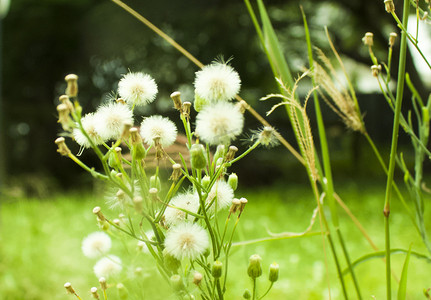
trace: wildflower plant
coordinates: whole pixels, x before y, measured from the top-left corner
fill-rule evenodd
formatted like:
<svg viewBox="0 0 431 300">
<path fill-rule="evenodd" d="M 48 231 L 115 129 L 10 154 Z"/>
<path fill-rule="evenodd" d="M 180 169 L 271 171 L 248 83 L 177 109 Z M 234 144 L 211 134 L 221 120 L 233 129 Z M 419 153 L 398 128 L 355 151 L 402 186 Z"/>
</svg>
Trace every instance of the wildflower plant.
<svg viewBox="0 0 431 300">
<path fill-rule="evenodd" d="M 133 126 L 138 119 L 133 108 L 139 105 L 147 105 L 156 99 L 157 85 L 150 75 L 139 73 L 128 73 L 120 80 L 118 91 L 120 98 L 101 106 L 94 112 L 83 114 L 77 95 L 77 75 L 68 76 L 66 95 L 60 97 L 63 103 L 59 104 L 59 120 L 65 133 L 56 140 L 59 153 L 70 158 L 96 178 L 101 179 L 113 188 L 106 200 L 108 206 L 121 212 L 119 218 L 111 217 L 112 212 L 95 207 L 93 212 L 102 231 L 91 234 L 83 240 L 82 249 L 85 256 L 99 259 L 94 266 L 94 272 L 101 282 L 101 290 L 106 300 L 106 281 L 111 281 L 108 287 L 115 283 L 121 299 L 126 299 L 128 294 L 127 284 L 121 282 L 121 272 L 126 266 L 128 260 L 109 253 L 111 246 L 110 235 L 124 234 L 135 240 L 136 249 L 152 256 L 160 274 L 172 287 L 173 292 L 180 299 L 224 299 L 227 288 L 229 257 L 236 228 L 248 201 L 235 195 L 239 177 L 234 173 L 230 173 L 229 168 L 260 144 L 273 145 L 272 130 L 268 127 L 255 133 L 253 145 L 241 154 L 237 154 L 238 148 L 230 144 L 243 132 L 244 117 L 240 107 L 229 102 L 239 91 L 240 81 L 238 73 L 228 64 L 214 63 L 197 72 L 195 82 L 196 96 L 201 102 L 195 123 L 190 116 L 191 103 L 182 101 L 179 91 L 170 96 L 183 124 L 189 158 L 180 153 L 178 162 L 172 158 L 168 149 L 177 139 L 178 130 L 174 122 L 163 116 L 144 116 L 138 127 Z M 86 165 L 66 146 L 65 137 L 69 137 L 81 147 L 80 152 L 92 150 L 100 160 L 101 170 Z M 162 161 L 171 163 L 172 174 L 168 180 L 161 175 L 160 167 Z M 151 168 L 144 162 L 150 150 L 155 151 L 155 167 Z M 270 277 L 270 287 L 259 299 L 266 295 L 278 277 L 278 268 Z M 253 299 L 258 299 L 256 276 L 252 275 Z M 90 290 L 94 298 L 99 297 L 97 287 Z M 69 283 L 65 289 L 79 297 Z M 193 122 L 197 126 L 192 129 Z"/>
</svg>

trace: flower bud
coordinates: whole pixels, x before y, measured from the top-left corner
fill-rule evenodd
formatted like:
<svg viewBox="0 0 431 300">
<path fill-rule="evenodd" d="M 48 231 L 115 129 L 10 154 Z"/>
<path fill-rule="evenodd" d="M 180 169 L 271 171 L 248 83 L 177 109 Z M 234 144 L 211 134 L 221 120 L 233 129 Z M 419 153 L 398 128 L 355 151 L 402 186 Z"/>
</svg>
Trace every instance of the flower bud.
<svg viewBox="0 0 431 300">
<path fill-rule="evenodd" d="M 238 185 L 238 175 L 237 177 L 236 173 L 233 173 L 229 175 L 228 179 L 228 183 L 229 185 L 232 189 L 234 191 L 237 189 Z"/>
<path fill-rule="evenodd" d="M 366 34 L 365 32 L 365 36 L 362 39 L 362 40 L 364 44 L 364 45 L 369 46 L 373 46 L 373 33 L 369 32 L 367 32 Z"/>
<path fill-rule="evenodd" d="M 191 164 L 192 168 L 198 169 L 202 169 L 206 167 L 207 162 L 205 154 L 205 148 L 200 144 L 193 144 L 191 147 L 190 152 L 190 156 Z"/>
<path fill-rule="evenodd" d="M 248 276 L 254 279 L 262 275 L 262 271 L 261 260 L 262 260 L 260 256 L 256 254 L 255 254 L 250 257 L 249 262 L 248 271 L 247 269 Z"/>
<path fill-rule="evenodd" d="M 181 94 L 179 91 L 175 91 L 177 92 L 173 92 L 170 96 L 174 103 L 174 107 L 179 111 L 183 110 L 182 109 Z"/>
<path fill-rule="evenodd" d="M 157 175 L 157 177 L 154 175 L 150 177 L 150 189 L 153 188 L 158 189 L 156 190 L 161 190 L 161 184 L 160 179 Z"/>
<path fill-rule="evenodd" d="M 247 289 L 246 289 L 243 294 L 243 298 L 246 299 L 251 299 L 251 292 Z"/>
<path fill-rule="evenodd" d="M 187 118 L 191 117 L 190 116 L 190 111 L 191 103 L 189 102 L 184 102 L 182 106 L 182 108 L 181 113 Z"/>
<path fill-rule="evenodd" d="M 385 9 L 388 13 L 392 13 L 395 12 L 395 7 L 393 1 L 394 0 L 384 0 L 385 8 Z"/>
<path fill-rule="evenodd" d="M 208 176 L 206 175 L 202 178 L 201 183 L 204 188 L 208 188 L 211 181 L 211 178 Z"/>
<path fill-rule="evenodd" d="M 67 95 L 61 95 L 59 98 L 60 103 L 65 104 L 70 112 L 74 111 L 74 107 L 72 103 Z"/>
<path fill-rule="evenodd" d="M 134 206 L 137 212 L 142 212 L 143 206 L 142 207 L 143 203 L 143 198 L 139 196 L 137 196 L 133 198 Z"/>
<path fill-rule="evenodd" d="M 104 277 L 100 277 L 99 279 L 99 283 L 101 287 L 101 288 L 104 292 L 107 288 L 107 286 L 106 279 Z"/>
<path fill-rule="evenodd" d="M 124 285 L 125 284 L 119 283 L 118 283 L 116 287 L 117 287 L 119 299 L 127 299 L 128 297 L 128 292 Z"/>
<path fill-rule="evenodd" d="M 381 65 L 374 65 L 372 66 L 371 67 L 372 76 L 374 77 L 378 77 L 379 73 L 380 73 L 382 68 Z"/>
<path fill-rule="evenodd" d="M 217 162 L 219 160 L 217 159 L 223 158 L 226 154 L 226 147 L 223 145 L 218 145 L 216 150 L 216 154 L 215 152 L 213 160 Z"/>
<path fill-rule="evenodd" d="M 158 197 L 158 189 L 156 188 L 150 188 L 149 192 L 150 196 L 153 201 L 157 201 Z"/>
<path fill-rule="evenodd" d="M 220 278 L 222 274 L 222 263 L 218 260 L 214 262 L 212 268 L 212 274 L 214 278 Z"/>
<path fill-rule="evenodd" d="M 173 169 L 172 174 L 169 179 L 175 182 L 178 181 L 182 174 L 181 169 L 182 171 L 182 169 L 181 165 L 176 163 L 172 167 Z"/>
<path fill-rule="evenodd" d="M 60 104 L 57 106 L 57 110 L 59 115 L 58 120 L 57 122 L 61 124 L 64 131 L 70 131 L 71 127 L 73 126 L 73 122 L 71 118 L 70 117 L 70 111 L 67 106 L 66 104 Z"/>
<path fill-rule="evenodd" d="M 203 275 L 201 273 L 197 272 L 195 272 L 193 278 L 193 283 L 198 286 L 199 286 L 203 278 Z"/>
<path fill-rule="evenodd" d="M 105 221 L 106 220 L 104 216 L 101 211 L 101 208 L 97 206 L 97 208 L 96 206 L 93 210 L 93 214 L 97 215 L 97 216 L 101 221 Z"/>
<path fill-rule="evenodd" d="M 226 161 L 228 162 L 232 160 L 235 156 L 235 155 L 238 150 L 238 148 L 237 147 L 232 145 L 233 146 L 230 146 L 227 154 L 226 155 Z"/>
<path fill-rule="evenodd" d="M 78 93 L 78 83 L 77 85 L 78 76 L 74 74 L 70 74 L 65 77 L 65 81 L 67 82 L 66 95 L 70 97 L 76 97 Z"/>
<path fill-rule="evenodd" d="M 64 287 L 68 293 L 72 294 L 76 294 L 75 291 L 72 286 L 70 282 L 68 282 L 64 284 Z"/>
<path fill-rule="evenodd" d="M 241 205 L 241 201 L 239 199 L 235 198 L 232 200 L 232 204 L 230 209 L 230 213 L 234 214 L 235 213 L 240 209 Z"/>
<path fill-rule="evenodd" d="M 124 141 L 128 141 L 128 140 L 130 136 L 130 129 L 132 128 L 133 124 L 132 122 L 126 121 L 127 122 L 123 123 L 123 128 L 121 136 L 121 139 Z"/>
<path fill-rule="evenodd" d="M 204 107 L 209 104 L 209 101 L 206 100 L 202 98 L 195 93 L 194 106 L 195 111 L 200 112 L 203 108 Z"/>
<path fill-rule="evenodd" d="M 97 287 L 92 287 L 90 290 L 91 293 L 93 298 L 98 299 L 99 299 L 99 294 L 97 292 Z"/>
<path fill-rule="evenodd" d="M 184 288 L 182 280 L 180 276 L 181 275 L 175 275 L 171 276 L 170 281 L 172 286 L 175 291 L 180 291 Z"/>
<path fill-rule="evenodd" d="M 249 201 L 245 198 L 241 198 L 240 201 L 241 204 L 240 205 L 239 212 L 240 210 L 240 215 L 241 215 L 245 207 L 245 206 L 248 202 Z"/>
<path fill-rule="evenodd" d="M 176 272 L 181 265 L 181 262 L 173 256 L 166 251 L 166 248 L 163 252 L 163 256 L 164 264 L 167 269 L 172 272 Z"/>
<path fill-rule="evenodd" d="M 270 265 L 269 272 L 269 281 L 272 282 L 276 282 L 278 280 L 279 274 L 279 265 L 277 263 L 273 263 Z"/>
<path fill-rule="evenodd" d="M 55 144 L 57 144 L 58 148 L 57 152 L 58 152 L 63 156 L 67 156 L 72 153 L 71 152 L 69 148 L 67 146 L 63 137 L 60 137 L 55 140 Z"/>
<path fill-rule="evenodd" d="M 397 36 L 398 35 L 394 32 L 392 32 L 391 34 L 390 32 L 389 39 L 389 46 L 392 47 L 395 43 Z"/>
</svg>

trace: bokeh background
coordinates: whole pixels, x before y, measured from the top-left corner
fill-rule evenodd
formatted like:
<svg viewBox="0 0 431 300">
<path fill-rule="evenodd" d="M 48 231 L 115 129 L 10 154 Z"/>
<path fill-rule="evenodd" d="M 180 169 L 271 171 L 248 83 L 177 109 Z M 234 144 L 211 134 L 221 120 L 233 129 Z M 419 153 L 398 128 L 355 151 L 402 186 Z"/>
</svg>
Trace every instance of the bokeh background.
<svg viewBox="0 0 431 300">
<path fill-rule="evenodd" d="M 71 72 L 79 75 L 80 101 L 86 111 L 92 111 L 116 89 L 119 78 L 129 70 L 149 72 L 157 80 L 160 92 L 157 101 L 142 114 L 160 113 L 168 116 L 174 114 L 169 94 L 180 89 L 185 100 L 193 100 L 193 78 L 198 68 L 158 36 L 112 2 L 107 0 L 38 0 L 13 0 L 1 23 L 2 30 L 1 43 L 1 149 L 0 170 L 3 192 L 10 196 L 31 195 L 43 197 L 56 189 L 79 189 L 92 186 L 91 180 L 73 163 L 57 154 L 54 142 L 60 129 L 56 122 L 56 104 L 65 87 L 64 76 Z M 381 60 L 385 60 L 388 34 L 396 29 L 393 21 L 383 8 L 376 9 L 374 0 L 316 1 L 273 1 L 266 2 L 270 16 L 277 31 L 287 59 L 294 74 L 299 74 L 307 64 L 306 47 L 299 5 L 303 5 L 310 24 L 313 43 L 328 53 L 328 43 L 324 34 L 324 26 L 328 27 L 337 48 L 343 55 L 349 73 L 355 85 L 370 133 L 384 153 L 389 147 L 392 115 L 369 72 L 370 61 L 366 47 L 362 47 L 361 39 L 365 32 L 373 32 L 375 39 L 374 51 Z M 263 115 L 275 102 L 260 103 L 259 99 L 269 93 L 278 92 L 273 77 L 243 1 L 222 0 L 148 1 L 131 0 L 127 3 L 163 30 L 205 64 L 221 56 L 232 59 L 231 64 L 240 74 L 242 81 L 241 96 Z M 336 176 L 343 178 L 378 176 L 381 172 L 370 158 L 370 151 L 363 138 L 357 134 L 346 130 L 335 114 L 325 108 L 325 117 Z M 290 154 L 281 146 L 270 151 L 254 151 L 252 164 L 245 160 L 236 171 L 246 177 L 244 184 L 266 184 L 270 181 L 306 181 L 306 176 Z M 291 142 L 295 144 L 285 112 L 281 109 L 269 117 L 269 121 Z M 421 94 L 426 96 L 430 89 L 430 82 L 413 63 L 408 63 L 408 71 Z M 247 114 L 247 128 L 256 128 L 260 125 Z M 309 114 L 314 124 L 313 106 L 309 105 Z M 93 157 L 84 153 L 83 159 L 90 162 Z M 402 136 L 402 141 L 410 142 Z"/>
</svg>

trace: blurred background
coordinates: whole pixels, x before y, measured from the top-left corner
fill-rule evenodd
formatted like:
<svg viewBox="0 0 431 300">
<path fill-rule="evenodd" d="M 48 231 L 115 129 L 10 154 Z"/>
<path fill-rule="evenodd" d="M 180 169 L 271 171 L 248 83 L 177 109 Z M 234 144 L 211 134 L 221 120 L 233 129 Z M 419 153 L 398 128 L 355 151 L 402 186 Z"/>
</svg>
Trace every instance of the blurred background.
<svg viewBox="0 0 431 300">
<path fill-rule="evenodd" d="M 58 154 L 54 142 L 61 129 L 57 122 L 56 104 L 65 87 L 64 76 L 72 72 L 79 76 L 80 100 L 85 112 L 92 111 L 112 93 L 116 91 L 118 79 L 129 70 L 147 72 L 155 78 L 159 86 L 158 100 L 142 112 L 142 116 L 157 113 L 177 119 L 169 96 L 172 91 L 180 90 L 184 100 L 192 101 L 194 73 L 199 69 L 158 36 L 112 2 L 107 0 L 14 0 L 8 1 L 2 0 L 1 38 L 0 171 L 2 192 L 9 197 L 32 196 L 42 198 L 54 191 L 93 188 L 92 179 L 74 163 Z M 371 64 L 366 47 L 362 45 L 361 39 L 366 32 L 374 32 L 374 50 L 379 60 L 386 61 L 388 33 L 396 30 L 392 17 L 385 12 L 382 4 L 377 10 L 374 0 L 300 1 L 273 0 L 266 2 L 269 14 L 283 47 L 285 55 L 294 74 L 300 74 L 307 65 L 306 46 L 299 4 L 303 5 L 310 24 L 312 43 L 330 54 L 327 40 L 323 32 L 326 25 L 338 50 L 342 54 L 351 79 L 354 83 L 369 132 L 383 153 L 389 152 L 393 115 L 381 94 L 369 68 Z M 260 103 L 259 98 L 278 91 L 273 76 L 243 1 L 219 0 L 150 1 L 128 0 L 128 4 L 163 30 L 206 65 L 221 55 L 226 59 L 233 57 L 231 64 L 240 74 L 242 81 L 241 96 L 263 116 L 277 100 Z M 347 130 L 334 113 L 325 107 L 324 112 L 336 180 L 379 177 L 383 175 L 365 140 L 358 134 Z M 234 167 L 244 186 L 277 182 L 299 182 L 307 180 L 306 173 L 287 150 L 279 146 L 271 150 L 260 149 Z M 407 70 L 420 93 L 425 99 L 431 88 L 429 74 L 421 74 L 420 61 L 415 65 L 409 52 Z M 267 118 L 287 140 L 296 146 L 285 111 L 280 109 Z M 259 128 L 259 124 L 251 115 L 246 114 L 247 130 Z M 96 164 L 95 157 L 88 150 L 81 158 L 92 165 Z M 409 139 L 401 135 L 401 147 L 410 145 Z M 308 111 L 314 127 L 313 105 L 309 105 Z M 396 63 L 398 54 L 395 50 L 393 71 L 397 69 Z M 247 147 L 247 142 L 237 141 L 238 147 Z M 427 31 L 422 39 L 430 39 Z M 309 85 L 300 92 L 305 94 Z M 410 108 L 406 100 L 405 111 Z M 245 141 L 248 132 L 241 137 Z"/>
</svg>

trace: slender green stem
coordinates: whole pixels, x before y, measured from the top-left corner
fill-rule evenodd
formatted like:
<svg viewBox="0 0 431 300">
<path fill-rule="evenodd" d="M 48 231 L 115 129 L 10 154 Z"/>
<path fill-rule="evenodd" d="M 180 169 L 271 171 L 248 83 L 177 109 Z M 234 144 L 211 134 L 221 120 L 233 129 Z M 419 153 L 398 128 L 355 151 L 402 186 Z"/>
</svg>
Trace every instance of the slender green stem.
<svg viewBox="0 0 431 300">
<path fill-rule="evenodd" d="M 401 37 L 400 52 L 398 73 L 397 90 L 395 106 L 394 119 L 392 137 L 392 141 L 386 188 L 384 209 L 383 211 L 385 218 L 385 239 L 386 261 L 386 287 L 387 299 L 391 300 L 391 275 L 390 242 L 390 224 L 389 220 L 390 212 L 390 204 L 394 174 L 397 151 L 399 127 L 402 103 L 404 87 L 405 71 L 407 47 L 407 34 L 406 30 L 402 30 Z M 409 9 L 409 0 L 404 0 L 403 13 L 403 23 L 402 21 L 403 28 L 407 29 Z"/>
<path fill-rule="evenodd" d="M 256 294 L 256 284 L 257 286 L 256 282 L 256 278 L 251 279 L 253 280 L 253 284 L 252 295 L 252 300 L 256 300 L 257 295 Z"/>
<path fill-rule="evenodd" d="M 271 282 L 267 290 L 263 295 L 258 298 L 258 300 L 261 300 L 262 299 L 268 294 L 272 287 L 274 283 L 272 282 Z"/>
<path fill-rule="evenodd" d="M 323 182 L 323 186 L 326 193 L 326 198 L 328 201 L 331 212 L 331 218 L 339 239 L 347 263 L 351 272 L 356 292 L 358 299 L 362 299 L 358 282 L 351 266 L 349 255 L 340 230 L 336 203 L 334 197 L 334 190 L 332 172 L 330 161 L 329 149 L 326 136 L 325 128 L 324 124 L 317 92 L 315 89 L 313 93 L 315 108 L 317 122 L 321 148 L 323 164 L 326 181 Z M 301 6 L 301 10 L 303 17 L 303 21 L 305 30 L 310 68 L 313 69 L 313 63 L 314 61 L 312 51 L 311 41 L 305 14 Z M 314 77 L 312 77 L 312 82 L 313 86 L 316 86 Z M 343 280 L 341 276 L 339 280 Z M 341 286 L 344 286 L 343 282 Z M 335 251 L 333 251 L 334 255 Z"/>
</svg>

